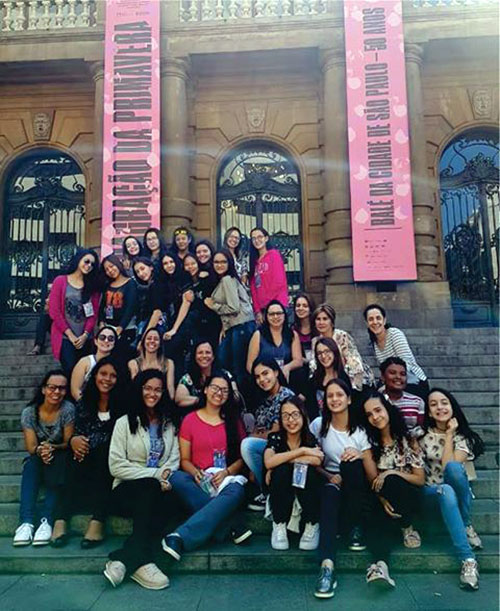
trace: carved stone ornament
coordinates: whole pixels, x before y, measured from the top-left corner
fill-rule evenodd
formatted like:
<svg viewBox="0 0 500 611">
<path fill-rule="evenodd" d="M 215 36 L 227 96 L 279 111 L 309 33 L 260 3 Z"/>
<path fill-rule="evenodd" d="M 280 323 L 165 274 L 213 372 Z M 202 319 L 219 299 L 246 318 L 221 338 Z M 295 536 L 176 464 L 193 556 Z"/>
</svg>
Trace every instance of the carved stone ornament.
<svg viewBox="0 0 500 611">
<path fill-rule="evenodd" d="M 34 140 L 46 140 L 50 138 L 52 128 L 53 116 L 53 112 L 42 111 L 34 113 L 32 116 L 33 126 Z"/>
<path fill-rule="evenodd" d="M 250 131 L 263 131 L 264 126 L 265 122 L 266 112 L 265 108 L 261 106 L 250 106 L 246 108 L 247 120 Z"/>
<path fill-rule="evenodd" d="M 474 116 L 475 119 L 490 119 L 492 114 L 493 101 L 492 90 L 489 88 L 482 87 L 474 90 L 471 93 L 471 103 Z"/>
</svg>

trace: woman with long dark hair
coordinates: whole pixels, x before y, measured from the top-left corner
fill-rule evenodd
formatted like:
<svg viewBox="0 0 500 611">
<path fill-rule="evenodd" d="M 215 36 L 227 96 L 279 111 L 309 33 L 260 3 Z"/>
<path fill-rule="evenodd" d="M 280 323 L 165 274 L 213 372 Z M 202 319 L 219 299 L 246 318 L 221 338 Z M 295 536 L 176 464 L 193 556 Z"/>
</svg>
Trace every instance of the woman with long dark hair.
<svg viewBox="0 0 500 611">
<path fill-rule="evenodd" d="M 308 366 L 309 362 L 312 358 L 312 340 L 316 332 L 313 319 L 313 313 L 315 309 L 314 303 L 310 296 L 302 292 L 296 295 L 293 301 L 293 306 L 294 320 L 292 325 L 292 329 L 297 332 L 300 342 L 305 366 Z"/>
<path fill-rule="evenodd" d="M 136 328 L 137 332 L 135 340 L 132 344 L 135 348 L 141 339 L 153 314 L 153 305 L 155 277 L 154 265 L 150 260 L 143 256 L 135 258 L 132 267 L 133 277 L 137 285 Z"/>
<path fill-rule="evenodd" d="M 471 430 L 464 413 L 455 397 L 449 392 L 440 388 L 433 388 L 427 396 L 423 428 L 425 433 L 419 442 L 424 454 L 425 462 L 425 485 L 423 489 L 425 501 L 432 506 L 431 512 L 437 504 L 461 564 L 460 586 L 476 590 L 479 584 L 479 575 L 477 561 L 473 550 L 482 548 L 481 539 L 472 525 L 470 513 L 472 498 L 467 470 L 474 477 L 472 461 L 484 452 L 484 443 L 477 433 Z"/>
<path fill-rule="evenodd" d="M 223 339 L 217 350 L 217 357 L 219 365 L 226 369 L 230 369 L 234 374 L 238 384 L 242 385 L 246 375 L 245 365 L 248 346 L 251 337 L 255 329 L 255 323 L 252 307 L 248 293 L 239 278 L 236 270 L 233 257 L 227 249 L 219 249 L 214 256 L 213 263 L 218 282 L 211 295 L 204 300 L 205 305 L 215 312 L 220 318 L 224 335 Z"/>
<path fill-rule="evenodd" d="M 104 527 L 109 510 L 112 478 L 109 472 L 108 463 L 109 445 L 114 424 L 120 413 L 120 386 L 125 381 L 120 378 L 118 366 L 111 357 L 103 357 L 93 368 L 90 378 L 76 407 L 75 429 L 69 445 L 74 459 L 69 461 L 66 482 L 55 511 L 55 520 L 51 543 L 55 547 L 64 547 L 68 541 L 67 523 L 77 505 L 76 500 L 80 503 L 85 499 L 91 511 L 92 516 L 81 544 L 82 549 L 91 549 L 104 541 Z"/>
<path fill-rule="evenodd" d="M 367 473 L 374 495 L 373 506 L 368 515 L 368 541 L 373 560 L 367 571 L 366 580 L 368 584 L 376 583 L 391 587 L 395 586 L 394 580 L 390 577 L 388 567 L 391 548 L 391 532 L 398 529 L 402 530 L 404 545 L 409 548 L 417 548 L 421 546 L 420 534 L 412 527 L 412 520 L 418 508 L 425 479 L 423 454 L 416 441 L 411 439 L 403 417 L 397 408 L 381 394 L 373 390 L 364 398 L 362 416 L 365 429 L 372 447 L 372 455 L 376 466 L 375 477 Z"/>
<path fill-rule="evenodd" d="M 261 227 L 255 227 L 250 233 L 251 244 L 250 249 L 250 256 L 249 279 L 254 311 L 258 324 L 262 322 L 263 318 L 262 311 L 273 300 L 277 300 L 287 309 L 289 300 L 288 289 L 285 267 L 280 252 L 269 245 L 269 233 Z"/>
<path fill-rule="evenodd" d="M 49 296 L 49 313 L 53 323 L 51 329 L 51 343 L 54 356 L 61 364 L 66 376 L 70 379 L 73 368 L 84 353 L 84 348 L 93 331 L 97 319 L 99 303 L 98 280 L 98 257 L 94 250 L 87 249 L 79 249 L 71 260 L 65 273 L 55 278 Z"/>
<path fill-rule="evenodd" d="M 32 543 L 36 546 L 47 545 L 51 540 L 54 508 L 65 481 L 66 453 L 69 440 L 73 434 L 75 413 L 73 405 L 65 399 L 68 387 L 67 377 L 60 368 L 48 371 L 37 389 L 33 398 L 22 412 L 21 421 L 25 445 L 28 455 L 24 460 L 21 484 L 19 519 L 20 525 L 16 530 L 13 541 L 13 546 L 25 546 Z M 45 484 L 45 496 L 39 526 L 34 533 L 36 502 L 41 483 Z"/>
<path fill-rule="evenodd" d="M 131 378 L 133 379 L 137 376 L 139 372 L 150 369 L 157 369 L 165 375 L 165 380 L 168 393 L 171 400 L 174 400 L 175 390 L 175 373 L 174 364 L 172 360 L 165 357 L 163 350 L 161 332 L 156 328 L 150 328 L 145 332 L 140 341 L 138 351 L 140 355 L 129 361 L 128 366 Z"/>
<path fill-rule="evenodd" d="M 320 571 L 314 594 L 319 598 L 329 598 L 333 596 L 336 583 L 335 565 L 339 530 L 347 531 L 349 538 L 348 548 L 353 551 L 363 551 L 365 547 L 362 528 L 362 509 L 366 491 L 365 473 L 363 468 L 371 463 L 370 445 L 365 433 L 358 425 L 352 409 L 351 386 L 342 379 L 330 379 L 325 388 L 325 403 L 321 416 L 312 421 L 310 429 L 318 441 L 325 458 L 322 467 L 317 470 L 323 475 L 324 483 L 321 493 L 320 534 L 319 551 Z"/>
<path fill-rule="evenodd" d="M 243 285 L 248 286 L 248 275 L 249 271 L 248 262 L 248 258 L 243 249 L 243 235 L 239 228 L 234 226 L 227 229 L 224 235 L 223 242 L 223 247 L 229 251 L 233 259 L 236 272 Z"/>
<path fill-rule="evenodd" d="M 171 417 L 171 406 L 167 396 L 164 374 L 157 370 L 146 370 L 138 374 L 133 383 L 133 395 L 127 414 L 117 419 L 112 435 L 109 453 L 109 470 L 114 479 L 111 502 L 114 511 L 133 520 L 132 534 L 126 539 L 121 549 L 111 552 L 103 574 L 115 588 L 122 583 L 126 575 L 147 589 L 163 589 L 169 586 L 169 579 L 154 563 L 155 545 L 168 519 L 176 507 L 175 497 L 170 493 L 171 487 L 169 480 L 172 474 L 179 466 L 179 449 L 176 433 Z"/>
<path fill-rule="evenodd" d="M 387 321 L 387 317 L 385 309 L 381 306 L 377 304 L 370 304 L 364 309 L 363 313 L 366 323 L 370 341 L 374 349 L 376 358 L 379 365 L 385 361 L 388 357 L 398 357 L 404 360 L 407 366 L 407 392 L 418 396 L 425 399 L 429 391 L 429 385 L 426 374 L 418 364 L 403 331 L 391 325 Z"/>
<path fill-rule="evenodd" d="M 271 543 L 272 549 L 283 550 L 288 549 L 287 525 L 290 530 L 298 530 L 298 524 L 290 524 L 295 498 L 299 502 L 305 527 L 299 543 L 299 548 L 305 550 L 315 550 L 319 543 L 320 493 L 323 480 L 314 467 L 320 467 L 325 456 L 318 446 L 316 438 L 309 431 L 308 420 L 303 401 L 297 397 L 290 397 L 281 404 L 279 420 L 279 431 L 268 436 L 266 448 L 264 452 L 264 463 L 267 470 L 266 478 L 269 488 L 269 495 L 273 521 Z"/>
<path fill-rule="evenodd" d="M 155 228 L 150 228 L 144 233 L 143 243 L 144 255 L 151 260 L 154 266 L 155 274 L 158 274 L 161 268 L 162 260 L 163 256 L 167 253 L 168 249 L 164 238 L 160 230 Z"/>
<path fill-rule="evenodd" d="M 205 385 L 203 399 L 199 409 L 187 415 L 182 422 L 179 434 L 181 461 L 181 470 L 172 475 L 171 482 L 174 491 L 191 515 L 189 519 L 162 540 L 163 550 L 179 562 L 183 551 L 190 551 L 202 545 L 217 533 L 220 539 L 224 531 L 223 525 L 232 517 L 242 504 L 245 496 L 244 487 L 246 479 L 239 475 L 243 467 L 239 448 L 245 433 L 230 380 L 224 372 L 214 372 Z M 232 524 L 231 535 L 233 542 L 239 544 L 253 534 L 241 525 Z"/>
<path fill-rule="evenodd" d="M 137 258 L 142 256 L 143 252 L 143 247 L 139 240 L 133 236 L 128 236 L 123 240 L 122 245 L 122 255 L 121 260 L 125 269 L 130 276 L 132 272 L 132 268 L 134 263 Z"/>
</svg>

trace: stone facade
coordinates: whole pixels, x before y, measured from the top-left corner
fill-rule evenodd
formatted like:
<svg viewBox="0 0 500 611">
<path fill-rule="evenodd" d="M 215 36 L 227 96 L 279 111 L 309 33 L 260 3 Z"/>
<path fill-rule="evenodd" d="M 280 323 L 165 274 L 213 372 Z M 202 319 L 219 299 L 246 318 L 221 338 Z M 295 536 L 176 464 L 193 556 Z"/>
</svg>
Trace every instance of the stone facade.
<svg viewBox="0 0 500 611">
<path fill-rule="evenodd" d="M 353 283 L 348 169 L 342 10 L 341 2 L 319 2 L 313 12 L 307 3 L 260 3 L 254 1 L 225 3 L 162 2 L 162 61 L 161 74 L 163 154 L 162 165 L 162 227 L 169 235 L 175 224 L 190 224 L 199 236 L 216 238 L 216 175 L 222 159 L 233 148 L 254 138 L 279 145 L 296 161 L 301 173 L 305 289 L 333 303 L 346 327 L 359 322 L 359 311 L 372 300 L 388 305 L 393 322 L 409 325 L 450 324 L 450 299 L 443 256 L 440 222 L 438 171 L 439 158 L 447 143 L 458 133 L 472 126 L 498 125 L 498 4 L 484 0 L 472 5 L 446 2 L 404 1 L 404 12 L 418 282 L 393 284 Z M 86 178 L 86 242 L 93 247 L 99 245 L 103 82 L 103 2 L 80 3 L 91 9 L 76 21 L 68 21 L 61 11 L 60 22 L 44 22 L 43 16 L 15 13 L 17 2 L 1 14 L 3 31 L 0 36 L 0 182 L 14 158 L 35 146 L 51 146 L 74 155 Z M 276 15 L 271 11 L 286 4 L 290 12 Z M 223 4 L 227 13 L 217 13 L 217 6 Z"/>
</svg>

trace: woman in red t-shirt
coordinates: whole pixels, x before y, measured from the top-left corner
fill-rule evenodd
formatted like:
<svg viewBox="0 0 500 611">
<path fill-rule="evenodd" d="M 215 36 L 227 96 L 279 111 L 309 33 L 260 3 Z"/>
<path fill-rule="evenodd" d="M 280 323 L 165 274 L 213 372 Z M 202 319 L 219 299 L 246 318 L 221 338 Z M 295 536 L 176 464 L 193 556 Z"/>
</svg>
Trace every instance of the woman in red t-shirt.
<svg viewBox="0 0 500 611">
<path fill-rule="evenodd" d="M 187 415 L 182 422 L 179 434 L 179 442 L 181 457 L 181 470 L 173 474 L 170 481 L 175 492 L 192 515 L 187 521 L 163 539 L 162 548 L 175 559 L 180 561 L 182 550 L 190 551 L 202 545 L 216 533 L 220 539 L 225 533 L 224 523 L 230 528 L 233 543 L 241 543 L 253 533 L 234 519 L 229 520 L 245 500 L 244 486 L 247 480 L 239 474 L 244 466 L 240 454 L 240 444 L 246 433 L 240 417 L 230 379 L 225 372 L 215 372 L 206 380 L 200 409 Z"/>
</svg>

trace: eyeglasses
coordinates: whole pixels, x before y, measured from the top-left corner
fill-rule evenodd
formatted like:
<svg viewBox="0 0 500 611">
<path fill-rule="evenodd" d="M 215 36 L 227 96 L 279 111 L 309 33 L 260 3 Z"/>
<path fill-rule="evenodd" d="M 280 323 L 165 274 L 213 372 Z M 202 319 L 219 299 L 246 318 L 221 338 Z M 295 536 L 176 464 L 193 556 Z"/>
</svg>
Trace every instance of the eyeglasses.
<svg viewBox="0 0 500 611">
<path fill-rule="evenodd" d="M 298 421 L 302 416 L 300 412 L 301 411 L 293 411 L 295 412 L 287 413 L 283 413 L 281 417 L 284 422 L 290 421 Z"/>
<path fill-rule="evenodd" d="M 265 239 L 265 236 L 263 235 L 259 235 L 255 236 L 252 236 L 251 239 L 252 242 L 260 241 Z"/>
<path fill-rule="evenodd" d="M 89 259 L 83 259 L 82 262 L 85 265 L 89 265 L 87 266 L 93 267 L 95 264 L 93 260 Z"/>
<path fill-rule="evenodd" d="M 285 313 L 283 312 L 268 312 L 268 314 L 266 314 L 270 317 L 278 317 L 285 316 Z"/>
<path fill-rule="evenodd" d="M 227 260 L 215 260 L 215 258 L 213 262 L 215 266 L 216 265 L 228 265 L 228 264 Z"/>
<path fill-rule="evenodd" d="M 147 386 L 143 386 L 143 391 L 149 394 L 160 395 L 163 393 L 163 389 L 161 388 L 157 388 L 146 385 Z"/>
<path fill-rule="evenodd" d="M 112 343 L 116 342 L 115 341 L 115 337 L 111 335 L 98 334 L 98 340 L 105 342 Z"/>
<path fill-rule="evenodd" d="M 318 350 L 316 354 L 317 354 L 317 357 L 320 357 L 333 354 L 333 352 L 329 349 L 325 349 L 323 350 Z"/>
<path fill-rule="evenodd" d="M 47 384 L 46 383 L 45 388 L 51 392 L 55 392 L 57 391 L 63 393 L 65 393 L 67 389 L 67 385 L 61 385 Z"/>
<path fill-rule="evenodd" d="M 228 396 L 229 392 L 230 391 L 226 388 L 221 387 L 215 384 L 211 384 L 207 387 L 215 394 L 219 394 L 224 397 Z"/>
</svg>

